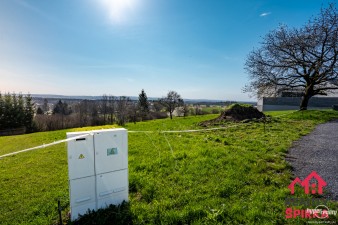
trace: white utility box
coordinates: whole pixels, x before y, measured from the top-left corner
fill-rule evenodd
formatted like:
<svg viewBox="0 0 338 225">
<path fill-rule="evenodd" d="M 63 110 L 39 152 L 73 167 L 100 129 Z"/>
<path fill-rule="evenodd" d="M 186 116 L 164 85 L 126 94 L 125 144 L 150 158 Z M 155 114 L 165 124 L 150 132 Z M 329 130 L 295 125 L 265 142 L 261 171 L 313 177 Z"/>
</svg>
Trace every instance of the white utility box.
<svg viewBox="0 0 338 225">
<path fill-rule="evenodd" d="M 95 210 L 109 206 L 111 204 L 117 205 L 128 200 L 128 143 L 127 130 L 122 128 L 116 129 L 99 130 L 82 132 L 71 132 L 67 133 L 67 138 L 72 138 L 78 136 L 82 136 L 68 142 L 68 166 L 69 178 L 70 198 L 71 220 L 77 219 L 79 215 L 85 214 L 88 210 Z"/>
</svg>

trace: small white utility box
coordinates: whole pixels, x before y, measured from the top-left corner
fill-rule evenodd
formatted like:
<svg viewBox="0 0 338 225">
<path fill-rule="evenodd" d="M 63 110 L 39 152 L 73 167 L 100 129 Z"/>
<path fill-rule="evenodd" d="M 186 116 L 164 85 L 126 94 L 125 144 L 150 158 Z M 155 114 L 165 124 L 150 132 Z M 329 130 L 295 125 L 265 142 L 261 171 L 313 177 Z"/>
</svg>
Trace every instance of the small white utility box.
<svg viewBox="0 0 338 225">
<path fill-rule="evenodd" d="M 122 128 L 116 129 L 99 130 L 82 132 L 73 132 L 67 133 L 67 138 L 82 136 L 68 142 L 68 166 L 69 178 L 70 198 L 71 220 L 77 219 L 79 215 L 85 214 L 88 210 L 95 210 L 109 206 L 111 204 L 117 205 L 128 200 L 128 145 L 127 130 Z"/>
</svg>

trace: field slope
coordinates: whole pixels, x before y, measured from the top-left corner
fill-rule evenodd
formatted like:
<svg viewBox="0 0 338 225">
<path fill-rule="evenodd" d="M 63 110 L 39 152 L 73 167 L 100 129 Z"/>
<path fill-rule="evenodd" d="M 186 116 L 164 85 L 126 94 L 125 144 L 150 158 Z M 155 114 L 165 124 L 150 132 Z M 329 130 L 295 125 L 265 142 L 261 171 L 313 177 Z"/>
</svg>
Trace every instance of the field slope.
<svg viewBox="0 0 338 225">
<path fill-rule="evenodd" d="M 266 124 L 253 122 L 240 124 L 229 123 L 227 129 L 188 133 L 162 133 L 158 131 L 172 130 L 202 129 L 197 124 L 202 121 L 214 118 L 218 115 L 211 115 L 150 121 L 126 125 L 127 130 L 154 131 L 151 133 L 129 133 L 129 160 L 130 202 L 126 212 L 128 224 L 295 224 L 304 222 L 286 220 L 284 212 L 285 208 L 284 203 L 289 194 L 288 186 L 292 178 L 290 169 L 284 158 L 293 141 L 310 132 L 315 125 L 338 117 L 338 113 L 333 111 L 305 111 L 280 116 L 283 112 L 272 113 L 274 119 Z M 57 200 L 60 199 L 63 209 L 63 216 L 65 221 L 69 210 L 66 145 L 62 144 L 9 157 L 0 160 L 0 224 L 57 224 Z M 29 134 L 9 137 L 0 137 L 0 155 L 58 140 L 64 139 L 67 131 L 99 129 L 113 126 L 105 126 Z"/>
</svg>

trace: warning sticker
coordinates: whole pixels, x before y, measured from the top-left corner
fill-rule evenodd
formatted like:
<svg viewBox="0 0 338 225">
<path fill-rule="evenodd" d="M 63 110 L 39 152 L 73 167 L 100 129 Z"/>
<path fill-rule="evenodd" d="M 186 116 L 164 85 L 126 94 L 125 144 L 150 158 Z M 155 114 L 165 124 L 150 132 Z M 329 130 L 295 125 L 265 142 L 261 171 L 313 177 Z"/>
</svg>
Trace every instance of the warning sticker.
<svg viewBox="0 0 338 225">
<path fill-rule="evenodd" d="M 108 148 L 107 151 L 107 156 L 111 155 L 115 155 L 119 153 L 118 152 L 117 148 Z"/>
<path fill-rule="evenodd" d="M 84 159 L 86 157 L 82 154 L 80 154 L 78 159 Z"/>
</svg>

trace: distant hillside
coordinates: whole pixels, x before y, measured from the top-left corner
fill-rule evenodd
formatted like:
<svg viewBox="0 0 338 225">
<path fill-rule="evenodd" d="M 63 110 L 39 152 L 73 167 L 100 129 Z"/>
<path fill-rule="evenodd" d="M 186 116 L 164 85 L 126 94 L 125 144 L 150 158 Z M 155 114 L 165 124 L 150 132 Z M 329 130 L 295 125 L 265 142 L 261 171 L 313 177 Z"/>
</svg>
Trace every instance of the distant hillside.
<svg viewBox="0 0 338 225">
<path fill-rule="evenodd" d="M 86 100 L 84 99 L 91 100 L 98 100 L 102 98 L 102 96 L 72 96 L 62 95 L 42 94 L 31 94 L 31 95 L 34 99 L 38 99 L 59 100 L 59 99 L 66 100 Z M 236 102 L 248 104 L 256 105 L 256 101 L 245 101 L 225 100 L 221 100 L 201 99 L 184 99 L 185 103 L 192 104 L 209 105 L 210 103 L 214 103 L 215 105 L 219 104 L 223 104 L 226 102 Z M 126 96 L 128 97 L 132 100 L 138 100 L 138 96 Z M 148 97 L 148 100 L 157 100 L 161 97 Z"/>
</svg>

